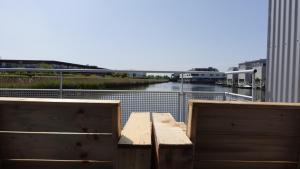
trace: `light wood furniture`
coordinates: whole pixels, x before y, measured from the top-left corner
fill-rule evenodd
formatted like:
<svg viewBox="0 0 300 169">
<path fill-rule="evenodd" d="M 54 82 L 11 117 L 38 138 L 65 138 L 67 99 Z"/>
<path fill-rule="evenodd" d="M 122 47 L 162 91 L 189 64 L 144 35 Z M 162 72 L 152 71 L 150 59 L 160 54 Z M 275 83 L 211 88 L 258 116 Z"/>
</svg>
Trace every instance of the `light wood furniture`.
<svg viewBox="0 0 300 169">
<path fill-rule="evenodd" d="M 151 134 L 152 130 L 151 126 L 150 113 L 148 112 L 138 112 L 136 113 L 131 113 L 130 117 L 122 131 L 120 139 L 118 145 L 117 169 L 151 169 Z"/>
<path fill-rule="evenodd" d="M 187 134 L 195 145 L 194 169 L 199 169 L 280 169 L 296 169 L 299 163 L 300 143 L 300 104 L 268 103 L 221 102 L 211 101 L 202 101 L 192 100 L 189 104 L 189 114 L 187 128 Z"/>
<path fill-rule="evenodd" d="M 152 117 L 154 142 L 153 144 L 155 147 L 155 163 L 157 169 L 193 169 L 193 145 L 189 138 L 186 135 L 183 130 L 180 126 L 175 120 L 170 113 L 152 113 Z"/>
<path fill-rule="evenodd" d="M 0 155 L 2 162 L 2 169 L 9 168 L 35 169 L 39 168 L 48 169 L 70 169 L 83 168 L 87 169 L 94 168 L 113 168 L 113 159 L 115 159 L 117 144 L 120 133 L 120 101 L 81 100 L 61 99 L 49 99 L 9 98 L 0 98 Z"/>
</svg>

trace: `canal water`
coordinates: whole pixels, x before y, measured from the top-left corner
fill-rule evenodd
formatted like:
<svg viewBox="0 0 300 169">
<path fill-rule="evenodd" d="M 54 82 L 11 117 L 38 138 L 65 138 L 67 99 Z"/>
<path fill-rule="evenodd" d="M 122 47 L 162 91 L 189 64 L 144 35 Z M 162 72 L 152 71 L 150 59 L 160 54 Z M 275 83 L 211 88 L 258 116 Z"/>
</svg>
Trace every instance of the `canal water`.
<svg viewBox="0 0 300 169">
<path fill-rule="evenodd" d="M 204 84 L 184 83 L 184 88 L 183 86 L 184 91 L 197 91 L 216 92 L 227 92 L 245 95 L 250 96 L 252 95 L 252 90 L 250 89 L 236 88 L 226 87 L 219 85 Z M 127 89 L 131 90 L 136 90 L 155 91 L 180 91 L 181 83 L 177 82 L 166 82 L 168 83 L 163 83 L 153 84 L 145 86 L 133 87 Z M 264 91 L 257 89 L 256 92 L 256 94 L 259 100 L 264 100 Z"/>
</svg>

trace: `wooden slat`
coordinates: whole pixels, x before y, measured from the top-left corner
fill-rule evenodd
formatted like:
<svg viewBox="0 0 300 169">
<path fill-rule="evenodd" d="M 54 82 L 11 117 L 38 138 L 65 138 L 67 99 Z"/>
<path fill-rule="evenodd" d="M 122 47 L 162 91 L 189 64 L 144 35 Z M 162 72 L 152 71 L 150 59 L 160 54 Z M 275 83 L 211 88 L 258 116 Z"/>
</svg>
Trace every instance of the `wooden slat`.
<svg viewBox="0 0 300 169">
<path fill-rule="evenodd" d="M 248 168 L 258 169 L 263 168 L 295 168 L 298 158 L 300 143 L 300 104 L 270 103 L 255 103 L 227 102 L 205 101 L 190 101 L 188 122 L 187 129 L 187 134 L 191 139 L 195 145 L 195 168 L 212 168 L 216 169 Z M 283 161 L 288 163 L 281 163 Z M 236 162 L 227 162 L 230 161 Z"/>
<path fill-rule="evenodd" d="M 119 147 L 129 147 L 127 146 L 134 147 L 140 146 L 145 147 L 151 147 L 151 128 L 150 113 L 148 112 L 132 112 L 128 120 L 121 133 L 121 137 L 118 144 Z"/>
<path fill-rule="evenodd" d="M 284 110 L 280 109 L 259 108 L 255 107 L 249 108 L 228 108 L 202 107 L 197 104 L 194 106 L 195 112 L 199 112 L 197 123 L 197 131 L 219 134 L 230 134 L 247 135 L 245 134 L 254 135 L 277 136 L 300 136 L 300 110 L 294 109 L 289 110 L 289 109 Z"/>
<path fill-rule="evenodd" d="M 115 106 L 114 108 L 114 112 L 117 112 L 117 114 L 112 116 L 112 135 L 113 151 L 112 157 L 113 165 L 113 169 L 116 169 L 117 165 L 116 160 L 114 160 L 118 158 L 117 147 L 119 139 L 121 135 L 121 108 L 119 103 L 116 108 Z"/>
<path fill-rule="evenodd" d="M 231 107 L 240 108 L 238 107 L 247 108 L 251 108 L 255 107 L 259 108 L 276 109 L 282 109 L 280 110 L 289 109 L 294 109 L 299 110 L 300 103 L 287 103 L 269 102 L 253 102 L 235 101 L 221 101 L 203 100 L 189 100 L 189 103 L 196 104 L 199 106 L 204 107 L 216 107 L 214 108 L 220 107 L 233 108 Z"/>
<path fill-rule="evenodd" d="M 0 102 L 7 103 L 16 102 L 20 102 L 25 103 L 23 102 L 32 103 L 68 103 L 75 104 L 79 103 L 92 104 L 118 104 L 121 102 L 117 100 L 104 100 L 86 99 L 61 99 L 43 98 L 28 98 L 10 97 L 0 97 Z"/>
<path fill-rule="evenodd" d="M 2 165 L 2 169 L 112 169 L 112 163 L 110 162 L 96 162 L 78 161 L 62 161 L 52 160 L 54 161 L 48 160 L 5 160 Z"/>
<path fill-rule="evenodd" d="M 197 142 L 195 146 L 195 160 L 245 160 L 254 161 L 258 160 L 263 161 L 297 161 L 298 157 L 298 152 L 300 144 L 300 139 L 292 137 L 286 138 L 275 136 L 251 136 L 247 135 L 243 136 L 237 135 L 210 135 L 199 132 L 199 135 L 197 135 Z"/>
<path fill-rule="evenodd" d="M 107 135 L 99 134 L 91 134 L 91 135 L 83 133 L 81 134 L 51 134 L 43 133 L 45 134 L 29 133 L 0 133 L 0 157 L 3 159 L 48 159 L 71 160 L 93 160 L 108 161 L 112 161 L 113 147 L 113 142 L 111 133 Z"/>
<path fill-rule="evenodd" d="M 156 167 L 159 169 L 193 169 L 193 145 L 181 128 L 179 127 L 177 123 L 174 119 L 171 114 L 167 113 L 152 113 L 153 132 L 155 143 L 154 142 L 156 154 Z"/>
<path fill-rule="evenodd" d="M 195 161 L 194 164 L 195 165 L 194 169 L 296 169 L 297 165 L 293 162 L 273 162 L 275 163 L 270 162 L 252 161 L 243 162 L 239 161 L 215 161 Z"/>
<path fill-rule="evenodd" d="M 26 131 L 63 132 L 85 132 L 108 133 L 112 133 L 112 116 L 118 116 L 118 113 L 115 108 L 119 104 L 105 103 L 104 102 L 98 103 L 87 103 L 75 101 L 75 102 L 33 102 L 25 101 L 21 102 L 11 101 L 0 101 L 0 130 L 7 131 Z M 115 122 L 114 125 L 118 125 Z"/>
<path fill-rule="evenodd" d="M 124 128 L 121 133 L 121 137 L 118 144 L 118 157 L 116 162 L 117 164 L 117 169 L 151 169 L 151 133 L 152 129 L 151 125 L 150 114 L 149 112 L 138 112 L 136 113 L 131 113 L 131 114 Z"/>
</svg>

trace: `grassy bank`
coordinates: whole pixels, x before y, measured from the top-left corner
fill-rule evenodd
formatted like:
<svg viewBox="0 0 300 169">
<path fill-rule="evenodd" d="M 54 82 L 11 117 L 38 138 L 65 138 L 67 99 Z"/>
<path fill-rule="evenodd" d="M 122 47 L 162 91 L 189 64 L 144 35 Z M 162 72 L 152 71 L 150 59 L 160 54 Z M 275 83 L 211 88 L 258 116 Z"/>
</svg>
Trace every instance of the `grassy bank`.
<svg viewBox="0 0 300 169">
<path fill-rule="evenodd" d="M 88 76 L 65 76 L 63 82 L 63 88 L 68 89 L 107 89 L 125 87 L 132 87 L 141 85 L 145 85 L 157 83 L 167 82 L 167 79 L 142 79 L 132 78 L 110 77 Z M 60 81 L 59 77 L 53 76 L 36 76 L 32 77 L 18 76 L 0 76 L 0 88 L 19 88 L 42 89 L 59 89 Z"/>
</svg>

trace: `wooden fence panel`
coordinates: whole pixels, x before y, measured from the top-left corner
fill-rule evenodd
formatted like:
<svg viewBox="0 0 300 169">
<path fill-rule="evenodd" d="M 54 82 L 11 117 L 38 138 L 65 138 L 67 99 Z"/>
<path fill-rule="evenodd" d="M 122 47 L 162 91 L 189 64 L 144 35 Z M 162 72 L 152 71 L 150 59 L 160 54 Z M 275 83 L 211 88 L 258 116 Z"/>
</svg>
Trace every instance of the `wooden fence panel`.
<svg viewBox="0 0 300 169">
<path fill-rule="evenodd" d="M 74 102 L 65 102 L 61 103 L 53 102 L 0 102 L 0 131 L 26 131 L 41 132 L 39 131 L 48 132 L 62 132 L 103 133 L 112 133 L 112 115 L 115 110 L 113 104 L 97 104 L 90 104 Z"/>
<path fill-rule="evenodd" d="M 195 145 L 195 157 L 194 159 L 195 169 L 208 169 L 212 168 L 216 169 L 220 168 L 224 169 L 245 168 L 251 168 L 255 169 L 266 168 L 274 169 L 281 168 L 296 168 L 298 163 L 300 146 L 300 104 L 264 103 L 219 102 L 210 101 L 190 101 L 187 134 Z"/>
<path fill-rule="evenodd" d="M 17 98 L 0 98 L 0 157 L 2 160 L 1 168 L 78 168 L 82 167 L 91 168 L 95 168 L 101 166 L 105 168 L 112 168 L 112 162 L 116 155 L 117 144 L 120 134 L 120 101 L 81 100 L 73 99 L 49 99 Z"/>
</svg>

